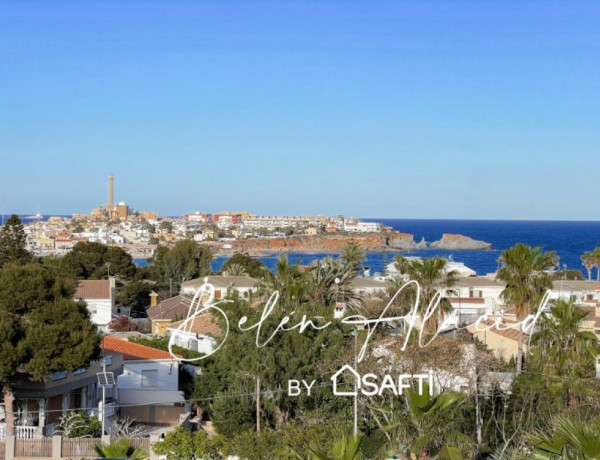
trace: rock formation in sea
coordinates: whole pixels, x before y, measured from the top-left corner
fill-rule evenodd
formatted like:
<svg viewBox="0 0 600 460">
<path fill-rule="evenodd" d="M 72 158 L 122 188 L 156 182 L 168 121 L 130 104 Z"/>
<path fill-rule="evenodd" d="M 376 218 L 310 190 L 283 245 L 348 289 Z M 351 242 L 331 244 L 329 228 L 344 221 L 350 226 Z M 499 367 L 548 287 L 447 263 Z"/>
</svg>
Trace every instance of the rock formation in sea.
<svg viewBox="0 0 600 460">
<path fill-rule="evenodd" d="M 488 250 L 492 249 L 492 244 L 482 241 L 473 239 L 464 235 L 456 234 L 444 233 L 441 239 L 428 244 L 431 249 L 454 250 Z"/>
</svg>

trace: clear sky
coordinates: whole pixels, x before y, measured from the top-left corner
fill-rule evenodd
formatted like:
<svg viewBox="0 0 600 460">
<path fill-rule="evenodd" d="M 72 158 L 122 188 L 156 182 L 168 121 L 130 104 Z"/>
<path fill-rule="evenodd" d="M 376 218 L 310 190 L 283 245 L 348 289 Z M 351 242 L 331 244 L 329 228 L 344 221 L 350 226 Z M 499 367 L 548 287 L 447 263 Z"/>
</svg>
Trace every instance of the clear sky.
<svg viewBox="0 0 600 460">
<path fill-rule="evenodd" d="M 350 1 L 70 1 L 0 1 L 0 205 L 7 213 L 85 213 L 106 201 L 107 176 L 115 175 L 115 199 L 138 209 L 174 215 L 197 211 L 243 210 L 264 214 L 339 214 L 368 217 L 433 218 L 599 219 L 600 164 L 600 2 L 596 1 Z"/>
</svg>

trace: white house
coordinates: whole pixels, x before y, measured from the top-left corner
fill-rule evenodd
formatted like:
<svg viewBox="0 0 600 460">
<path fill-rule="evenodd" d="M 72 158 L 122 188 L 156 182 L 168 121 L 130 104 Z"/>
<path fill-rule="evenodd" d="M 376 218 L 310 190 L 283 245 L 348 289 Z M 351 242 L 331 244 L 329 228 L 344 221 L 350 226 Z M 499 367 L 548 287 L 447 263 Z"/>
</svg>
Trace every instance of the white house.
<svg viewBox="0 0 600 460">
<path fill-rule="evenodd" d="M 115 309 L 116 297 L 115 279 L 111 278 L 108 280 L 85 280 L 77 281 L 76 286 L 76 291 L 74 295 L 74 300 L 79 301 L 83 301 L 87 304 L 87 308 L 91 315 L 92 322 L 97 325 L 99 329 L 106 331 L 107 326 L 111 322 L 114 309 Z"/>
<path fill-rule="evenodd" d="M 236 291 L 243 297 L 247 297 L 249 293 L 257 290 L 259 281 L 248 276 L 210 276 L 203 278 L 199 278 L 183 282 L 181 286 L 180 294 L 185 295 L 193 296 L 198 288 L 204 284 L 205 280 L 215 288 L 215 299 L 222 299 L 231 291 Z"/>
<path fill-rule="evenodd" d="M 449 272 L 454 271 L 460 277 L 472 277 L 476 276 L 476 272 L 472 269 L 467 266 L 462 262 L 455 261 L 450 257 L 447 261 L 445 269 L 445 272 Z M 386 266 L 386 270 L 387 274 L 391 277 L 402 275 L 396 267 L 395 262 L 391 262 Z M 409 262 L 415 261 L 419 261 L 423 258 L 410 256 L 405 258 Z"/>
<path fill-rule="evenodd" d="M 169 336 L 174 338 L 175 344 L 184 348 L 202 353 L 208 354 L 212 353 L 218 343 L 216 338 L 222 336 L 222 331 L 214 317 L 211 313 L 203 313 L 184 324 L 184 320 L 171 323 L 166 327 Z"/>
<path fill-rule="evenodd" d="M 178 377 L 179 361 L 173 358 L 168 351 L 160 350 L 126 340 L 110 336 L 105 336 L 102 342 L 102 347 L 105 352 L 110 351 L 123 354 L 123 373 L 118 376 L 116 385 L 119 404 L 125 405 L 130 404 L 147 404 L 152 403 L 172 405 L 184 401 L 183 392 L 178 390 Z"/>
<path fill-rule="evenodd" d="M 448 297 L 453 307 L 456 314 L 466 321 L 470 317 L 488 314 L 498 313 L 505 305 L 504 301 L 500 295 L 505 288 L 505 284 L 492 278 L 479 276 L 477 277 L 464 277 L 458 278 L 457 284 L 448 291 Z"/>
<path fill-rule="evenodd" d="M 356 294 L 361 295 L 373 295 L 378 293 L 385 292 L 388 286 L 386 282 L 378 280 L 368 277 L 356 277 L 351 281 L 352 289 Z"/>
<path fill-rule="evenodd" d="M 595 281 L 581 280 L 554 280 L 549 296 L 551 300 L 556 300 L 560 299 L 567 300 L 573 300 L 576 304 L 593 303 L 600 300 L 600 283 Z"/>
</svg>

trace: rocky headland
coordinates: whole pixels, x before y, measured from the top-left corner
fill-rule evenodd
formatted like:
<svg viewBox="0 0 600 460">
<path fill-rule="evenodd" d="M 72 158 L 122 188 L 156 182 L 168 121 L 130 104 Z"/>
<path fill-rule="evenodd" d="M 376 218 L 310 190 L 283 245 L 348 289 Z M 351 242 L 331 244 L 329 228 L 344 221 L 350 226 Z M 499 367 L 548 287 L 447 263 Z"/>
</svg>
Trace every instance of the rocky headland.
<svg viewBox="0 0 600 460">
<path fill-rule="evenodd" d="M 256 238 L 224 242 L 204 242 L 212 247 L 213 251 L 218 255 L 223 255 L 241 252 L 253 255 L 260 255 L 283 252 L 298 253 L 339 253 L 349 243 L 357 244 L 367 252 L 408 251 L 424 249 L 458 250 L 488 250 L 492 248 L 492 244 L 482 241 L 475 240 L 463 235 L 449 234 L 444 234 L 440 240 L 429 243 L 423 240 L 416 242 L 413 234 L 394 232 L 385 232 L 383 233 L 363 233 L 359 234 L 335 233 L 312 236 L 304 235 L 292 236 L 284 238 Z"/>
</svg>

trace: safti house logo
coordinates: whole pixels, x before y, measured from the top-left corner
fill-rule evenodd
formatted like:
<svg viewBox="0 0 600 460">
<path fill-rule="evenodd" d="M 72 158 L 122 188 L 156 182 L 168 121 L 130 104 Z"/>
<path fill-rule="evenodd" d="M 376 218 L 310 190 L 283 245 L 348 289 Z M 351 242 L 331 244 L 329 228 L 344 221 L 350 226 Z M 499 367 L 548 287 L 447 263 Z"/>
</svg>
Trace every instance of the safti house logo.
<svg viewBox="0 0 600 460">
<path fill-rule="evenodd" d="M 341 396 L 357 396 L 359 390 L 361 386 L 361 376 L 353 367 L 348 364 L 346 364 L 335 373 L 331 378 L 333 385 L 333 391 L 334 395 Z M 343 391 L 338 388 L 340 381 L 344 374 L 348 374 L 351 380 L 354 380 L 355 384 L 354 386 L 354 390 L 350 391 Z"/>
</svg>

